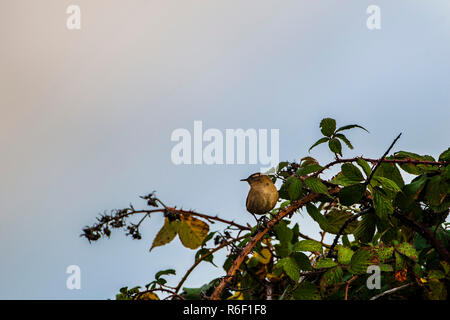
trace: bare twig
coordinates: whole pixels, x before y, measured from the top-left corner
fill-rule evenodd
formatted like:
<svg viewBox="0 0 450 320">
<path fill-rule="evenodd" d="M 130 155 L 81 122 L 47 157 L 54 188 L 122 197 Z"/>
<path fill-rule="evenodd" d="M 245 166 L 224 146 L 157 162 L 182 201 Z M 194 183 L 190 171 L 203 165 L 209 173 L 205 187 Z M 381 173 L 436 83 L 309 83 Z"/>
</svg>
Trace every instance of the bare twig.
<svg viewBox="0 0 450 320">
<path fill-rule="evenodd" d="M 349 224 L 357 219 L 361 216 L 371 211 L 373 208 L 370 207 L 363 210 L 357 214 L 354 215 L 345 221 L 343 225 L 341 227 L 339 231 L 336 235 L 332 244 L 328 252 L 327 257 L 329 258 L 332 256 L 334 249 L 337 244 L 340 237 L 342 235 Z"/>
<path fill-rule="evenodd" d="M 403 289 L 412 285 L 414 283 L 410 283 L 394 288 L 390 289 L 370 298 L 370 300 L 375 300 L 381 297 L 395 292 Z"/>
<path fill-rule="evenodd" d="M 175 293 L 179 292 L 183 284 L 191 273 L 197 266 L 200 262 L 204 261 L 207 257 L 221 249 L 229 245 L 234 242 L 241 240 L 247 236 L 242 236 L 237 238 L 236 238 L 226 242 L 224 242 L 204 255 L 199 258 L 195 262 L 187 271 L 181 280 L 178 284 L 175 289 Z"/>
<path fill-rule="evenodd" d="M 353 277 L 349 279 L 346 283 L 345 294 L 344 300 L 348 300 L 348 290 L 351 283 L 358 278 L 358 275 L 354 275 Z"/>
<path fill-rule="evenodd" d="M 394 140 L 386 151 L 380 159 L 379 159 L 371 173 L 364 184 L 369 185 L 370 182 L 376 171 L 381 164 L 385 159 L 385 158 L 390 151 L 401 136 L 402 133 L 400 133 Z"/>
</svg>

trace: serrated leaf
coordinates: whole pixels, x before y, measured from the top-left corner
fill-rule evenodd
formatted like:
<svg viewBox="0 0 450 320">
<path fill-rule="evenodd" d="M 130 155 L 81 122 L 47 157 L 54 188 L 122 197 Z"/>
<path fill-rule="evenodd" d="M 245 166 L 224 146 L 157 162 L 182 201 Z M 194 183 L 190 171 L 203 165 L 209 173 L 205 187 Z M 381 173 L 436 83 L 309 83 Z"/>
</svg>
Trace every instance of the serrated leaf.
<svg viewBox="0 0 450 320">
<path fill-rule="evenodd" d="M 176 273 L 177 272 L 173 269 L 165 269 L 167 270 L 162 270 L 156 273 L 155 275 L 155 279 L 158 280 L 161 276 L 166 275 L 175 275 Z"/>
<path fill-rule="evenodd" d="M 305 176 L 307 175 L 315 172 L 318 171 L 323 168 L 323 167 L 318 164 L 312 164 L 305 166 L 298 169 L 296 173 L 301 176 Z"/>
<path fill-rule="evenodd" d="M 321 131 L 323 135 L 329 137 L 335 132 L 336 128 L 336 122 L 334 119 L 330 118 L 324 118 L 320 123 L 320 125 Z"/>
<path fill-rule="evenodd" d="M 333 209 L 326 215 L 327 223 L 326 228 L 321 228 L 325 231 L 329 233 L 336 234 L 340 231 L 340 229 L 343 225 L 349 218 L 353 217 L 352 213 L 345 210 L 341 210 Z M 353 233 L 359 222 L 355 220 L 347 225 L 345 229 L 343 234 L 349 234 Z"/>
<path fill-rule="evenodd" d="M 442 271 L 438 270 L 430 270 L 428 273 L 428 278 L 431 279 L 443 279 L 445 278 L 445 274 Z"/>
<path fill-rule="evenodd" d="M 299 199 L 302 193 L 303 182 L 299 179 L 295 178 L 294 177 L 292 181 L 289 185 L 288 188 L 288 192 L 290 200 L 293 201 Z"/>
<path fill-rule="evenodd" d="M 392 266 L 388 264 L 379 264 L 380 270 L 380 271 L 385 272 L 393 272 L 393 270 L 394 270 Z"/>
<path fill-rule="evenodd" d="M 330 139 L 326 137 L 322 137 L 324 138 L 321 138 L 314 143 L 309 149 L 309 152 L 315 147 L 319 145 L 328 141 Z"/>
<path fill-rule="evenodd" d="M 349 149 L 353 149 L 353 146 L 346 136 L 342 134 L 337 134 L 334 136 L 338 138 L 346 144 Z"/>
<path fill-rule="evenodd" d="M 328 141 L 328 143 L 329 149 L 334 153 L 341 155 L 342 155 L 342 146 L 340 142 L 337 138 L 333 138 Z"/>
<path fill-rule="evenodd" d="M 294 258 L 292 257 L 287 257 L 282 259 L 277 263 L 280 264 L 285 272 L 293 281 L 298 282 L 298 281 L 300 277 L 300 273 L 299 268 Z"/>
<path fill-rule="evenodd" d="M 352 257 L 350 263 L 350 267 L 349 271 L 354 274 L 365 274 L 367 271 L 368 266 L 375 264 L 373 260 L 375 255 L 374 253 L 366 249 L 359 249 Z"/>
<path fill-rule="evenodd" d="M 330 268 L 336 266 L 337 264 L 335 261 L 330 258 L 322 258 L 316 262 L 315 268 L 319 269 L 326 268 Z"/>
<path fill-rule="evenodd" d="M 374 235 L 376 226 L 376 221 L 375 216 L 372 212 L 367 214 L 363 215 L 359 224 L 357 228 L 355 229 L 354 234 L 355 238 L 359 240 L 364 243 L 368 243 L 373 240 L 372 239 Z"/>
<path fill-rule="evenodd" d="M 293 293 L 293 297 L 297 300 L 321 300 L 321 297 L 318 289 L 315 285 L 310 282 L 305 280 L 299 286 Z"/>
<path fill-rule="evenodd" d="M 293 250 L 296 251 L 305 251 L 314 252 L 318 251 L 318 252 L 322 253 L 322 246 L 320 242 L 313 240 L 302 240 L 294 244 L 294 246 Z"/>
<path fill-rule="evenodd" d="M 324 215 L 322 215 L 316 207 L 310 203 L 307 203 L 306 208 L 308 213 L 314 221 L 316 221 L 322 229 L 326 229 L 328 224 L 328 222 Z"/>
<path fill-rule="evenodd" d="M 378 257 L 378 260 L 380 263 L 384 263 L 385 262 L 393 256 L 394 251 L 394 247 L 382 245 L 375 247 Z"/>
<path fill-rule="evenodd" d="M 427 172 L 436 170 L 437 166 L 426 165 L 420 164 L 406 163 L 400 164 L 401 168 L 408 173 L 416 175 L 422 174 Z M 407 159 L 416 160 L 435 161 L 435 160 L 432 156 L 426 155 L 417 155 L 419 154 L 403 151 L 399 151 L 394 154 L 395 159 Z"/>
<path fill-rule="evenodd" d="M 357 167 L 350 163 L 344 163 L 341 167 L 341 168 L 343 175 L 351 180 L 356 182 L 364 180 L 363 176 L 361 172 Z"/>
<path fill-rule="evenodd" d="M 329 182 L 336 185 L 346 186 L 353 185 L 355 182 L 349 179 L 342 174 L 342 172 L 340 172 L 331 180 Z"/>
<path fill-rule="evenodd" d="M 300 270 L 307 271 L 311 271 L 312 269 L 311 263 L 307 256 L 304 253 L 300 252 L 293 252 L 292 255 L 300 269 Z"/>
<path fill-rule="evenodd" d="M 278 239 L 281 243 L 283 245 L 287 244 L 287 243 L 291 242 L 293 236 L 293 232 L 287 225 L 285 221 L 279 221 L 281 222 L 276 225 L 275 224 L 274 230 L 276 234 Z"/>
<path fill-rule="evenodd" d="M 336 267 L 330 269 L 325 272 L 322 277 L 320 281 L 320 284 L 321 290 L 325 290 L 327 286 L 336 284 L 342 281 L 343 274 L 343 270 L 340 266 L 336 266 Z"/>
<path fill-rule="evenodd" d="M 367 161 L 361 158 L 357 158 L 357 163 L 363 170 L 367 177 L 370 176 L 371 172 L 371 170 L 370 166 Z"/>
<path fill-rule="evenodd" d="M 181 220 L 178 234 L 181 241 L 184 246 L 191 249 L 195 249 L 199 247 L 202 243 L 205 238 L 208 234 L 209 230 L 208 224 L 203 221 L 198 219 L 191 216 L 182 216 Z"/>
<path fill-rule="evenodd" d="M 344 246 L 339 246 L 338 251 L 338 262 L 342 264 L 349 264 L 354 253 L 351 249 Z"/>
<path fill-rule="evenodd" d="M 366 185 L 364 184 L 353 184 L 355 185 L 346 186 L 342 188 L 339 192 L 339 200 L 342 205 L 349 206 L 356 203 L 360 201 L 363 196 L 366 189 Z"/>
<path fill-rule="evenodd" d="M 373 177 L 373 179 L 380 183 L 383 188 L 384 189 L 389 190 L 395 192 L 400 192 L 401 190 L 399 186 L 393 181 L 385 177 L 377 176 Z"/>
<path fill-rule="evenodd" d="M 310 177 L 304 180 L 305 184 L 310 188 L 312 192 L 319 193 L 321 193 L 329 196 L 328 190 L 326 186 L 320 181 L 320 179 L 312 177 Z"/>
<path fill-rule="evenodd" d="M 385 219 L 390 215 L 393 213 L 393 206 L 390 199 L 381 191 L 377 189 L 374 189 L 373 202 L 376 214 L 381 219 Z"/>
<path fill-rule="evenodd" d="M 336 130 L 336 133 L 339 132 L 350 129 L 355 128 L 359 128 L 363 130 L 364 130 L 369 133 L 369 131 L 363 127 L 359 125 L 355 124 L 351 124 L 353 125 L 349 125 L 343 126 L 341 127 Z"/>
<path fill-rule="evenodd" d="M 416 249 L 409 243 L 408 242 L 404 242 L 399 244 L 395 247 L 396 251 L 397 251 L 403 255 L 414 260 L 417 260 L 418 256 Z"/>
<path fill-rule="evenodd" d="M 213 265 L 217 267 L 214 262 L 213 263 L 214 255 L 213 254 L 209 254 L 210 251 L 210 249 L 202 248 L 196 252 L 197 252 L 195 256 L 195 261 L 198 261 L 198 260 L 203 258 L 203 261 L 205 261 L 211 263 Z M 209 254 L 208 256 L 205 255 Z M 206 256 L 205 258 L 202 257 Z"/>
<path fill-rule="evenodd" d="M 166 216 L 165 221 L 163 226 L 157 234 L 153 241 L 150 251 L 154 248 L 160 246 L 162 246 L 172 241 L 178 233 L 180 224 L 180 220 L 176 220 L 170 221 Z"/>
<path fill-rule="evenodd" d="M 450 160 L 450 148 L 447 149 L 447 150 L 440 154 L 439 159 L 440 162 L 449 162 Z"/>
<path fill-rule="evenodd" d="M 447 298 L 447 290 L 445 284 L 437 279 L 430 279 L 428 282 L 428 287 L 429 291 L 427 294 L 429 299 L 432 300 L 446 300 Z"/>
</svg>

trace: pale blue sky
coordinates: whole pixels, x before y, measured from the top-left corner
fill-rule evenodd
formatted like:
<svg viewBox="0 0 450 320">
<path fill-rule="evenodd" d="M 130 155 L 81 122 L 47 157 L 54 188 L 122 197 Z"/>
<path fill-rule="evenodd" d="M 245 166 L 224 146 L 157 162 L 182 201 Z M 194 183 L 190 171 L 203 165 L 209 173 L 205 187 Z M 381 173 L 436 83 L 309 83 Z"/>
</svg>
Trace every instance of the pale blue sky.
<svg viewBox="0 0 450 320">
<path fill-rule="evenodd" d="M 343 154 L 379 157 L 399 132 L 404 133 L 396 148 L 436 156 L 448 147 L 450 108 L 450 4 L 447 0 L 309 1 L 198 1 L 152 0 L 109 1 L 5 0 L 0 3 L 0 146 L 2 154 L 0 158 L 0 249 L 1 255 L 0 298 L 63 299 L 111 299 L 121 286 L 146 285 L 158 270 L 175 267 L 179 279 L 193 262 L 195 252 L 181 246 L 178 239 L 149 253 L 148 249 L 162 222 L 162 217 L 155 215 L 143 229 L 143 241 L 133 241 L 120 233 L 91 245 L 79 235 L 83 226 L 93 223 L 98 213 L 106 209 L 125 207 L 131 202 L 138 208 L 145 204 L 137 197 L 153 190 L 168 204 L 221 216 L 243 223 L 254 221 L 245 210 L 245 198 L 249 187 L 238 180 L 258 170 L 259 165 L 174 166 L 170 160 L 171 134 L 175 128 L 193 129 L 193 120 L 202 120 L 205 128 L 280 129 L 280 159 L 293 160 L 305 156 L 310 145 L 321 136 L 317 125 L 322 117 L 335 117 L 339 124 L 357 123 L 366 127 L 371 134 L 358 131 L 348 134 L 358 151 Z M 223 272 L 206 263 L 193 273 L 185 286 L 198 286 Z M 82 30 L 69 32 L 65 26 L 66 6 L 80 4 L 82 15 Z M 372 4 L 381 6 L 382 30 L 372 32 L 366 28 L 366 7 Z M 82 290 L 67 290 L 65 268 L 72 264 L 80 265 L 82 274 Z M 300 231 L 318 237 L 316 226 L 308 219 L 300 218 Z M 324 145 L 310 153 L 323 163 L 331 158 Z"/>
</svg>

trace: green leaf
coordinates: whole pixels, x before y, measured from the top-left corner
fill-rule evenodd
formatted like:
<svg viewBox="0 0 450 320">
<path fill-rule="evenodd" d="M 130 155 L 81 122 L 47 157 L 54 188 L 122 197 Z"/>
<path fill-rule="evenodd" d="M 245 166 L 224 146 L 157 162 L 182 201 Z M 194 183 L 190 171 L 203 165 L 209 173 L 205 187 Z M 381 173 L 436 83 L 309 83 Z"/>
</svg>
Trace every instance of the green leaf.
<svg viewBox="0 0 450 320">
<path fill-rule="evenodd" d="M 447 149 L 447 150 L 440 154 L 439 159 L 440 162 L 449 162 L 450 160 L 450 148 Z"/>
<path fill-rule="evenodd" d="M 340 202 L 342 205 L 349 206 L 356 203 L 360 201 L 363 196 L 366 189 L 366 185 L 364 184 L 353 184 L 355 185 L 346 186 L 342 188 L 339 192 L 339 198 Z"/>
<path fill-rule="evenodd" d="M 294 246 L 293 250 L 296 251 L 305 251 L 314 252 L 318 251 L 318 252 L 322 253 L 322 246 L 320 242 L 313 240 L 302 240 L 294 244 Z"/>
<path fill-rule="evenodd" d="M 393 181 L 401 188 L 405 185 L 401 174 L 398 168 L 395 164 L 387 163 L 382 163 L 378 168 L 374 174 L 375 177 L 380 176 L 388 178 Z"/>
<path fill-rule="evenodd" d="M 381 191 L 377 189 L 374 189 L 374 193 L 373 200 L 375 211 L 377 215 L 380 219 L 385 219 L 390 215 L 393 213 L 393 206 L 390 199 Z"/>
<path fill-rule="evenodd" d="M 293 295 L 294 299 L 299 300 L 321 300 L 321 297 L 318 289 L 315 285 L 310 282 L 305 280 L 299 286 L 293 293 Z"/>
<path fill-rule="evenodd" d="M 344 246 L 339 246 L 338 251 L 338 262 L 342 264 L 349 264 L 354 253 L 351 249 Z"/>
<path fill-rule="evenodd" d="M 328 141 L 330 139 L 326 137 L 322 137 L 324 138 L 321 138 L 314 143 L 309 149 L 309 152 L 315 147 L 319 145 Z"/>
<path fill-rule="evenodd" d="M 355 238 L 359 240 L 364 243 L 368 243 L 373 240 L 372 239 L 374 235 L 376 226 L 376 218 L 374 214 L 370 212 L 362 216 L 361 220 L 357 228 L 355 229 L 354 234 Z"/>
<path fill-rule="evenodd" d="M 365 274 L 367 271 L 368 266 L 374 264 L 373 259 L 375 255 L 374 253 L 366 249 L 359 249 L 352 257 L 350 263 L 350 267 L 349 271 L 354 274 Z"/>
<path fill-rule="evenodd" d="M 404 163 L 399 165 L 401 168 L 408 173 L 416 175 L 422 174 L 428 172 L 437 170 L 437 166 L 426 165 L 409 163 Z M 396 160 L 397 159 L 406 159 L 417 160 L 434 161 L 436 160 L 432 157 L 428 155 L 417 155 L 419 154 L 403 151 L 399 151 L 394 154 Z"/>
<path fill-rule="evenodd" d="M 278 263 L 279 265 L 280 263 L 282 267 L 285 272 L 293 281 L 298 282 L 298 281 L 300 277 L 300 273 L 299 268 L 294 258 L 292 257 L 285 257 L 287 258 L 280 259 Z"/>
<path fill-rule="evenodd" d="M 275 224 L 274 230 L 276 234 L 278 239 L 281 243 L 283 245 L 287 244 L 287 243 L 291 242 L 293 235 L 293 231 L 288 227 L 286 222 L 284 221 L 279 221 L 281 222 L 276 225 Z"/>
<path fill-rule="evenodd" d="M 322 215 L 319 211 L 313 204 L 309 203 L 307 203 L 306 208 L 308 213 L 314 221 L 316 221 L 322 229 L 323 229 L 327 228 L 328 222 L 324 215 Z"/>
<path fill-rule="evenodd" d="M 377 176 L 375 176 L 374 179 L 375 180 L 380 183 L 383 188 L 389 190 L 393 192 L 400 192 L 401 190 L 399 186 L 393 181 L 385 177 Z"/>
<path fill-rule="evenodd" d="M 353 185 L 355 182 L 346 177 L 341 172 L 337 174 L 333 179 L 329 181 L 330 183 L 338 185 L 345 186 Z"/>
<path fill-rule="evenodd" d="M 176 271 L 173 269 L 165 269 L 167 270 L 162 270 L 156 273 L 155 275 L 155 279 L 158 280 L 161 276 L 166 275 L 176 275 Z"/>
<path fill-rule="evenodd" d="M 311 164 L 306 166 L 305 166 L 298 169 L 296 173 L 301 176 L 305 176 L 314 172 L 318 171 L 323 168 L 323 167 L 318 164 Z"/>
<path fill-rule="evenodd" d="M 320 125 L 321 131 L 323 135 L 329 137 L 335 132 L 336 128 L 336 122 L 334 119 L 330 118 L 324 118 L 320 123 Z"/>
<path fill-rule="evenodd" d="M 427 293 L 430 300 L 446 300 L 447 298 L 447 290 L 445 284 L 437 279 L 430 279 L 428 283 L 429 292 Z"/>
<path fill-rule="evenodd" d="M 380 271 L 385 272 L 393 272 L 393 267 L 391 265 L 387 264 L 379 264 L 378 266 L 380 267 Z"/>
<path fill-rule="evenodd" d="M 441 279 L 445 278 L 445 274 L 442 271 L 438 270 L 430 270 L 428 273 L 428 278 L 431 279 Z"/>
<path fill-rule="evenodd" d="M 355 124 L 351 124 L 353 125 L 349 125 L 343 126 L 341 127 L 336 130 L 336 133 L 339 132 L 350 129 L 355 128 L 359 128 L 364 130 L 369 133 L 369 131 L 363 127 L 359 125 Z"/>
<path fill-rule="evenodd" d="M 343 270 L 340 266 L 336 266 L 336 267 L 330 269 L 325 272 L 322 277 L 320 281 L 320 284 L 321 290 L 325 290 L 327 286 L 336 284 L 342 281 L 343 274 Z"/>
<path fill-rule="evenodd" d="M 404 242 L 399 244 L 395 247 L 396 251 L 407 257 L 411 259 L 416 260 L 418 259 L 418 255 L 416 250 L 411 244 L 407 242 Z"/>
<path fill-rule="evenodd" d="M 288 192 L 290 200 L 293 201 L 299 199 L 302 193 L 303 182 L 299 179 L 295 178 L 294 177 L 292 181 L 289 185 L 288 188 Z"/>
<path fill-rule="evenodd" d="M 380 263 L 384 263 L 385 262 L 393 256 L 394 251 L 394 247 L 388 246 L 382 244 L 374 248 L 376 251 L 378 256 L 378 260 Z"/>
<path fill-rule="evenodd" d="M 311 271 L 312 269 L 311 263 L 309 259 L 304 253 L 300 252 L 295 252 L 291 254 L 293 255 L 292 256 L 295 260 L 300 269 L 300 270 L 307 271 Z"/>
<path fill-rule="evenodd" d="M 439 176 L 432 176 L 434 177 L 428 179 L 428 182 L 425 189 L 425 198 L 429 203 L 432 206 L 439 206 L 444 200 L 447 195 L 448 188 L 448 184 Z"/>
<path fill-rule="evenodd" d="M 339 138 L 341 140 L 346 144 L 349 149 L 353 149 L 353 145 L 351 143 L 347 138 L 345 135 L 341 134 L 336 134 L 335 137 Z"/>
<path fill-rule="evenodd" d="M 359 169 L 357 167 L 350 163 L 344 163 L 341 168 L 343 175 L 350 179 L 350 180 L 355 181 L 355 182 L 364 180 L 363 176 Z"/>
<path fill-rule="evenodd" d="M 329 149 L 334 153 L 341 155 L 342 155 L 342 146 L 340 142 L 337 138 L 333 138 L 328 141 L 328 143 Z"/>
<path fill-rule="evenodd" d="M 195 257 L 195 261 L 197 261 L 210 252 L 210 249 L 202 248 L 201 249 L 197 251 Z M 215 266 L 216 266 L 213 261 L 214 257 L 212 253 L 205 258 L 204 257 L 203 261 L 209 262 Z"/>
<path fill-rule="evenodd" d="M 310 177 L 304 180 L 305 184 L 310 188 L 312 192 L 319 193 L 321 193 L 329 196 L 328 190 L 326 186 L 322 183 L 320 179 L 314 177 Z"/>
<path fill-rule="evenodd" d="M 330 258 L 323 258 L 319 260 L 318 260 L 316 264 L 315 268 L 320 269 L 324 268 L 328 268 L 336 266 L 338 264 L 335 261 Z"/>
<path fill-rule="evenodd" d="M 345 222 L 353 216 L 351 212 L 344 210 L 332 209 L 326 216 L 327 222 L 326 229 L 323 227 L 323 231 L 334 234 L 338 233 Z M 343 234 L 349 234 L 353 233 L 358 224 L 356 220 L 348 224 L 349 225 L 345 229 Z"/>
<path fill-rule="evenodd" d="M 277 172 L 279 172 L 289 164 L 289 162 L 288 161 L 284 161 L 279 163 L 277 168 Z"/>
<path fill-rule="evenodd" d="M 371 172 L 371 170 L 370 166 L 367 161 L 361 158 L 357 158 L 357 163 L 363 170 L 367 177 L 370 176 Z"/>
<path fill-rule="evenodd" d="M 165 221 L 163 226 L 157 234 L 153 241 L 150 251 L 155 247 L 162 246 L 172 241 L 178 233 L 180 225 L 180 220 L 176 220 L 170 221 L 166 216 Z"/>
</svg>

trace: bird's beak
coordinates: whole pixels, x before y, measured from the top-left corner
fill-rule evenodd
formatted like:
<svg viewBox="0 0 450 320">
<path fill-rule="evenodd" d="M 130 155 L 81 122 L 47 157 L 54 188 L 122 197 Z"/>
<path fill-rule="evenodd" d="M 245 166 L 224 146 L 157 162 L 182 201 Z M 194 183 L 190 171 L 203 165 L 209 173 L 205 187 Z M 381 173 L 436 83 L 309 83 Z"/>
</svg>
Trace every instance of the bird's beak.
<svg viewBox="0 0 450 320">
<path fill-rule="evenodd" d="M 246 183 L 247 179 L 242 179 L 239 181 L 245 181 Z"/>
</svg>

